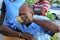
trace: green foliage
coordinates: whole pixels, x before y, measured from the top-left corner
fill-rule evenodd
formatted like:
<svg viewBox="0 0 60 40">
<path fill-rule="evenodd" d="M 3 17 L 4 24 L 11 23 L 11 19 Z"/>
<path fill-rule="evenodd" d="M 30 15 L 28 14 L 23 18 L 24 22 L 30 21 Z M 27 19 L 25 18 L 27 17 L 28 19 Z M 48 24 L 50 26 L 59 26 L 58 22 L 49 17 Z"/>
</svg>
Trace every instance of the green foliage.
<svg viewBox="0 0 60 40">
<path fill-rule="evenodd" d="M 55 19 L 54 15 L 50 13 L 50 10 L 46 16 L 51 20 L 55 20 Z"/>
<path fill-rule="evenodd" d="M 55 34 L 52 38 L 51 36 L 51 40 L 60 40 L 60 33 L 55 33 Z"/>
<path fill-rule="evenodd" d="M 37 1 L 35 0 L 25 0 L 26 3 L 30 5 L 31 5 Z"/>
<path fill-rule="evenodd" d="M 55 36 L 51 37 L 51 40 L 56 40 L 57 39 L 57 35 L 53 35 Z"/>
<path fill-rule="evenodd" d="M 54 2 L 54 0 L 50 0 L 50 4 L 53 4 Z"/>
</svg>

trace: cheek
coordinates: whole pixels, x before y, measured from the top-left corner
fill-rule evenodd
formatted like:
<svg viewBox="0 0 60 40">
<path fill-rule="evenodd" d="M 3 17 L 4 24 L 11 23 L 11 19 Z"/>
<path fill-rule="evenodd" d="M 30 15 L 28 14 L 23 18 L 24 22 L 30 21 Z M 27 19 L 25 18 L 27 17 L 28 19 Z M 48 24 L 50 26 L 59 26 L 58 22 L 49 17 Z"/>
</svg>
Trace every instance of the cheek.
<svg viewBox="0 0 60 40">
<path fill-rule="evenodd" d="M 21 16 L 22 20 L 25 20 L 27 18 L 25 16 Z"/>
<path fill-rule="evenodd" d="M 30 20 L 32 19 L 32 16 L 30 15 L 29 14 L 27 19 Z"/>
<path fill-rule="evenodd" d="M 30 17 L 30 15 L 27 15 L 26 18 L 29 19 Z"/>
<path fill-rule="evenodd" d="M 32 14 L 29 14 L 26 16 L 31 17 L 32 17 Z"/>
<path fill-rule="evenodd" d="M 32 18 L 33 17 L 30 13 L 29 17 Z"/>
</svg>

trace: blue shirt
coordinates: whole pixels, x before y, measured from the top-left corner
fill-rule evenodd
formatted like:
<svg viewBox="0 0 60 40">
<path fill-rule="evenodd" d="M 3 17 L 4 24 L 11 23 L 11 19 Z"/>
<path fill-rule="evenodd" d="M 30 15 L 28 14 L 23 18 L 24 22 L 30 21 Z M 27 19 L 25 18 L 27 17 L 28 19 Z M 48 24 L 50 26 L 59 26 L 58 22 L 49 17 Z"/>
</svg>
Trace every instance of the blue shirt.
<svg viewBox="0 0 60 40">
<path fill-rule="evenodd" d="M 30 24 L 28 28 L 27 27 L 27 26 L 16 21 L 16 18 L 14 22 L 13 20 L 11 23 L 6 22 L 8 23 L 4 23 L 4 25 L 8 25 L 6 26 L 13 28 L 11 29 L 16 29 L 17 27 L 20 31 L 25 32 L 31 33 L 35 38 L 35 40 L 50 40 L 50 36 L 48 34 L 44 33 L 45 30 L 40 26 L 33 22 Z M 49 20 L 49 18 L 42 16 L 34 15 L 34 18 L 44 20 Z"/>
<path fill-rule="evenodd" d="M 12 25 L 16 25 L 11 22 L 15 21 L 15 19 L 19 14 L 19 8 L 26 2 L 23 0 L 16 0 L 14 3 L 13 0 L 4 0 L 4 2 L 6 6 L 6 12 L 4 22 L 3 24 L 7 25 L 11 25 L 13 27 Z"/>
<path fill-rule="evenodd" d="M 27 29 L 26 25 L 20 24 L 20 23 L 16 21 L 16 16 L 18 16 L 18 12 L 19 8 L 24 2 L 23 0 L 18 0 L 14 2 L 12 2 L 12 0 L 11 1 L 7 0 L 4 0 L 4 1 L 6 5 L 6 14 L 4 22 L 4 26 L 5 25 L 13 29 L 19 28 L 18 29 L 23 32 L 28 32 L 32 34 L 36 39 L 37 40 L 50 40 L 50 38 L 48 34 L 44 33 L 44 29 L 35 23 L 33 21 Z M 38 19 L 45 20 L 50 20 L 48 18 L 41 16 L 34 15 L 36 16 L 33 17 Z"/>
<path fill-rule="evenodd" d="M 9 22 L 10 21 L 14 21 L 17 15 L 18 17 L 19 13 L 19 9 L 22 5 L 22 3 L 23 5 L 25 1 L 23 0 L 16 0 L 14 3 L 13 0 L 4 0 L 6 6 L 6 10 L 5 21 Z"/>
<path fill-rule="evenodd" d="M 27 26 L 23 24 L 17 23 L 17 26 L 16 26 L 20 31 L 25 32 L 31 33 L 35 38 L 35 40 L 50 40 L 50 36 L 44 32 L 45 30 L 40 26 L 33 22 L 28 26 L 30 27 L 27 27 Z M 42 20 L 49 20 L 49 18 L 42 16 L 35 15 L 34 18 Z M 19 24 L 20 24 L 20 25 L 19 26 Z"/>
</svg>

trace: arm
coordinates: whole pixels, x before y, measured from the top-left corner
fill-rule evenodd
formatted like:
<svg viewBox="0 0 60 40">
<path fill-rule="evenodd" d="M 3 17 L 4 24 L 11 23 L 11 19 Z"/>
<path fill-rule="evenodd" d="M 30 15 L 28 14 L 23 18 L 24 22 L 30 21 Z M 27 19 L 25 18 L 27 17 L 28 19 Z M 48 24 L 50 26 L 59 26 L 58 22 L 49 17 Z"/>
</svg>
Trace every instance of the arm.
<svg viewBox="0 0 60 40">
<path fill-rule="evenodd" d="M 59 26 L 52 22 L 47 20 L 42 20 L 34 19 L 34 22 L 41 26 L 43 28 L 50 31 L 55 32 L 60 32 L 60 26 Z"/>
<path fill-rule="evenodd" d="M 6 36 L 15 37 L 17 37 L 25 39 L 34 39 L 34 37 L 29 33 L 24 33 L 16 31 L 15 31 L 4 25 L 0 26 L 0 33 Z"/>
<path fill-rule="evenodd" d="M 0 25 L 0 33 L 2 33 L 4 35 L 14 37 L 19 37 L 19 34 L 20 32 L 15 31 L 11 29 L 6 26 L 2 25 L 1 27 Z"/>
</svg>

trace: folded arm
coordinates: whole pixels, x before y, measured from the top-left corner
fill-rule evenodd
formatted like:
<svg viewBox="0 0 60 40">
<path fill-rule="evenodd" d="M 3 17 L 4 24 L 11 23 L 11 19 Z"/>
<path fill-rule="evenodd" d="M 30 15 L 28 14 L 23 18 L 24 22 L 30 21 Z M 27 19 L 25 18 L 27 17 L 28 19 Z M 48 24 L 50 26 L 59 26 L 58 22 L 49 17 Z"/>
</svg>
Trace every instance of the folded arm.
<svg viewBox="0 0 60 40">
<path fill-rule="evenodd" d="M 0 33 L 6 36 L 15 37 L 26 39 L 31 39 L 31 40 L 35 38 L 29 33 L 24 33 L 13 30 L 10 28 L 4 25 L 3 25 L 1 26 L 0 27 Z"/>
<path fill-rule="evenodd" d="M 4 35 L 14 37 L 18 37 L 20 32 L 16 31 L 15 31 L 4 25 L 3 25 L 1 26 L 0 27 L 0 33 L 2 33 Z"/>
<path fill-rule="evenodd" d="M 60 32 L 60 26 L 59 26 L 52 22 L 47 20 L 42 20 L 34 19 L 34 22 L 41 26 L 41 27 L 45 29 L 56 33 L 56 32 Z"/>
</svg>

